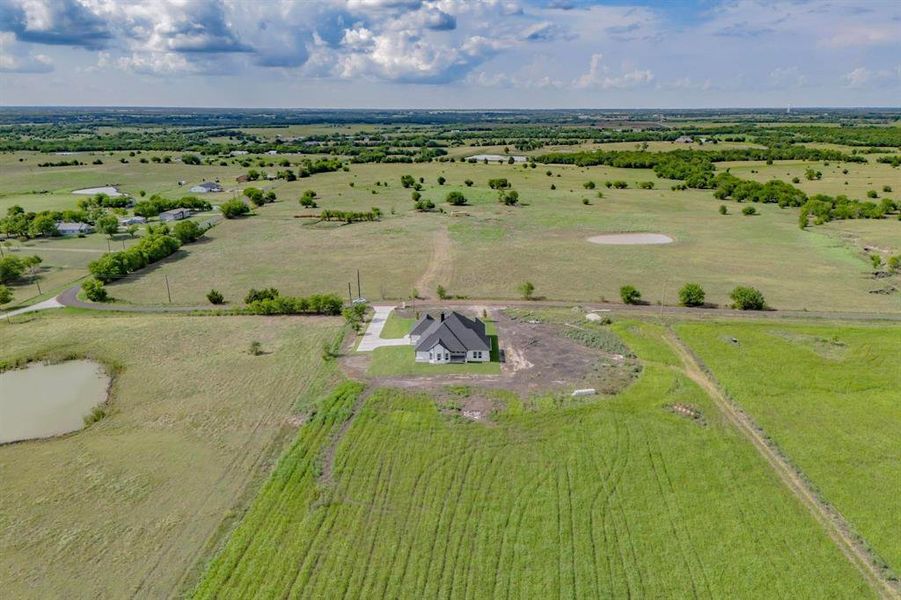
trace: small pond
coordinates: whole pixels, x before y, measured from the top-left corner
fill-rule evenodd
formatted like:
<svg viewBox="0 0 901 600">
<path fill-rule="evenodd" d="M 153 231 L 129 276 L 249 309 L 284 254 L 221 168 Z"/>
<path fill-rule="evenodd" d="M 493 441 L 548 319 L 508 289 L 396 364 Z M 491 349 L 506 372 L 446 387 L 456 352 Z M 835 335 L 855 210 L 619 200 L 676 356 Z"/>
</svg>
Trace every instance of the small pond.
<svg viewBox="0 0 901 600">
<path fill-rule="evenodd" d="M 88 360 L 73 360 L 56 364 L 34 363 L 23 369 L 14 369 L 0 373 L 0 444 L 29 439 L 49 437 L 75 431 L 84 427 L 84 417 L 90 414 L 92 408 L 106 401 L 110 377 L 99 363 Z"/>
</svg>

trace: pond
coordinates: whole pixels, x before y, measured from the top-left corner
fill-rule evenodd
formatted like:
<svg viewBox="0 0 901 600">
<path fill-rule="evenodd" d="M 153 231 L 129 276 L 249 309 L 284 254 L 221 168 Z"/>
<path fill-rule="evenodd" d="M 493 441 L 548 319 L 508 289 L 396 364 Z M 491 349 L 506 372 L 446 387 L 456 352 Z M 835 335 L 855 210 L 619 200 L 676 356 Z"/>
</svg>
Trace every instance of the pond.
<svg viewBox="0 0 901 600">
<path fill-rule="evenodd" d="M 50 437 L 78 430 L 84 427 L 84 419 L 94 407 L 106 401 L 110 377 L 99 363 L 88 360 L 73 360 L 56 364 L 33 363 L 26 368 L 6 371 L 0 374 L 0 444 L 29 439 Z"/>
</svg>

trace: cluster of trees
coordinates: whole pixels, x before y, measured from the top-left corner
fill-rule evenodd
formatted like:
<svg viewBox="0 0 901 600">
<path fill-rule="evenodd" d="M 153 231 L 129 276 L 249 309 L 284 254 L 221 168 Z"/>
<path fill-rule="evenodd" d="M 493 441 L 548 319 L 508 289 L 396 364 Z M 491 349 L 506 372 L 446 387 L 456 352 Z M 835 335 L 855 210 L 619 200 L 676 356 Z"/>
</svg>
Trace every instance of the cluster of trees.
<svg viewBox="0 0 901 600">
<path fill-rule="evenodd" d="M 255 206 L 260 207 L 267 203 L 275 202 L 277 196 L 274 191 L 265 192 L 259 188 L 251 187 L 243 189 L 243 195 L 249 199 Z"/>
<path fill-rule="evenodd" d="M 348 224 L 355 222 L 372 221 L 380 220 L 381 215 L 381 211 L 378 207 L 374 207 L 369 211 L 345 211 L 330 209 L 323 210 L 320 214 L 321 219 L 327 221 L 342 221 Z"/>
<path fill-rule="evenodd" d="M 323 158 L 314 160 L 306 159 L 299 165 L 299 171 L 298 175 L 301 179 L 315 174 L 327 172 L 332 172 L 340 170 L 345 167 L 342 160 L 335 158 Z"/>
<path fill-rule="evenodd" d="M 65 160 L 53 162 L 47 162 L 39 163 L 37 167 L 56 167 L 79 166 L 83 166 L 87 164 L 75 159 L 72 160 Z"/>
<path fill-rule="evenodd" d="M 316 208 L 319 206 L 315 200 L 317 193 L 313 190 L 310 189 L 303 192 L 303 193 L 299 201 L 301 205 L 306 208 Z"/>
<path fill-rule="evenodd" d="M 281 296 L 276 288 L 269 288 L 264 290 L 251 290 L 245 298 L 246 311 L 252 314 L 263 315 L 294 314 L 305 314 L 338 315 L 342 313 L 343 302 L 336 294 L 319 294 L 303 297 Z"/>
<path fill-rule="evenodd" d="M 219 207 L 221 214 L 227 219 L 231 219 L 246 215 L 250 213 L 250 208 L 243 200 L 235 198 L 222 203 Z"/>
<path fill-rule="evenodd" d="M 14 282 L 23 276 L 27 270 L 33 272 L 34 268 L 43 261 L 39 256 L 29 256 L 21 257 L 10 255 L 0 258 L 0 284 L 5 284 Z"/>
<path fill-rule="evenodd" d="M 505 178 L 493 178 L 488 181 L 489 188 L 496 190 L 501 190 L 510 188 L 511 186 L 510 182 Z"/>
<path fill-rule="evenodd" d="M 877 158 L 877 162 L 885 164 L 889 164 L 893 167 L 897 167 L 901 166 L 901 155 L 895 155 L 891 156 L 886 156 Z"/>
<path fill-rule="evenodd" d="M 749 201 L 763 203 L 774 203 L 784 208 L 789 206 L 796 207 L 803 206 L 807 201 L 807 197 L 804 192 L 788 183 L 778 180 L 772 180 L 764 184 L 754 181 L 741 179 L 727 172 L 719 173 L 713 180 L 714 196 L 719 199 L 732 199 L 739 202 Z"/>
<path fill-rule="evenodd" d="M 157 216 L 161 213 L 178 208 L 184 208 L 201 211 L 211 210 L 212 206 L 208 201 L 200 199 L 195 196 L 185 196 L 179 199 L 167 199 L 162 197 L 155 193 L 147 199 L 137 202 L 134 206 L 134 214 L 141 217 L 149 218 Z"/>
<path fill-rule="evenodd" d="M 70 221 L 94 222 L 85 211 L 57 211 L 25 212 L 21 206 L 14 205 L 7 208 L 6 216 L 0 220 L 0 231 L 8 237 L 29 238 L 58 235 L 56 223 L 63 220 Z"/>
<path fill-rule="evenodd" d="M 77 206 L 83 210 L 89 210 L 93 208 L 125 208 L 129 206 L 132 201 L 126 196 L 122 195 L 115 197 L 111 197 L 104 193 L 99 193 L 90 197 L 81 199 L 77 202 Z"/>
<path fill-rule="evenodd" d="M 423 187 L 424 180 L 420 177 L 418 182 L 413 176 L 407 174 L 401 177 L 401 185 L 405 188 L 412 188 L 416 191 L 421 191 Z"/>
<path fill-rule="evenodd" d="M 181 245 L 181 240 L 170 233 L 168 226 L 163 225 L 156 227 L 148 227 L 147 235 L 142 238 L 133 246 L 125 250 L 105 254 L 100 258 L 88 264 L 88 270 L 100 283 L 106 283 L 123 277 L 146 266 L 169 256 L 178 250 Z"/>
<path fill-rule="evenodd" d="M 519 195 L 517 191 L 510 189 L 499 189 L 498 192 L 498 201 L 503 204 L 509 206 L 514 206 L 518 204 L 519 200 Z"/>
<path fill-rule="evenodd" d="M 901 207 L 899 204 L 888 198 L 883 198 L 879 203 L 868 201 L 861 201 L 850 199 L 844 195 L 834 197 L 823 194 L 818 194 L 809 198 L 801 208 L 799 219 L 799 226 L 803 229 L 807 227 L 812 216 L 816 225 L 834 220 L 855 219 L 878 219 L 885 218 L 888 214 L 897 213 Z"/>
</svg>

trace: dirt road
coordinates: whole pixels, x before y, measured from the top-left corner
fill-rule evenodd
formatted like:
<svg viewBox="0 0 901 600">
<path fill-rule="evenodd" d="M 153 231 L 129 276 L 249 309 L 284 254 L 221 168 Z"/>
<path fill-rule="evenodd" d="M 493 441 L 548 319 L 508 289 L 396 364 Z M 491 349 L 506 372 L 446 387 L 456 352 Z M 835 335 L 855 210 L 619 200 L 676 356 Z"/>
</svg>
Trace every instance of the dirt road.
<svg viewBox="0 0 901 600">
<path fill-rule="evenodd" d="M 453 275 L 453 260 L 451 255 L 452 243 L 446 227 L 440 227 L 435 233 L 433 240 L 433 246 L 432 251 L 427 269 L 417 281 L 415 287 L 420 297 L 427 299 L 435 297 L 435 290 L 440 285 L 449 285 Z"/>
</svg>

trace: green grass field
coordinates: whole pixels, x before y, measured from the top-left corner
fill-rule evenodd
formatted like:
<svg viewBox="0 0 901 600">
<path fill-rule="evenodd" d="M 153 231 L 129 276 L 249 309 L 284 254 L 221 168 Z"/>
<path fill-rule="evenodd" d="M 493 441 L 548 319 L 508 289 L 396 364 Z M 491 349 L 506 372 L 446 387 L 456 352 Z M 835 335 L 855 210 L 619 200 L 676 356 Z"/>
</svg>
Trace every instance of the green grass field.
<svg viewBox="0 0 901 600">
<path fill-rule="evenodd" d="M 397 339 L 409 334 L 412 327 L 416 319 L 400 317 L 396 312 L 392 312 L 386 321 L 381 333 L 381 337 L 387 339 Z"/>
<path fill-rule="evenodd" d="M 901 405 L 898 400 L 901 389 L 901 328 L 896 326 L 868 327 L 836 326 L 795 326 L 769 323 L 690 324 L 679 325 L 677 331 L 696 351 L 730 394 L 776 442 L 786 455 L 805 473 L 829 503 L 834 505 L 896 573 L 901 569 L 901 538 L 898 534 L 901 511 L 898 490 L 901 486 L 901 464 L 898 459 L 901 446 Z"/>
<path fill-rule="evenodd" d="M 624 323 L 616 327 L 639 355 L 648 358 L 641 379 L 619 396 L 578 406 L 529 410 L 511 398 L 492 424 L 473 423 L 442 414 L 429 396 L 382 388 L 365 397 L 350 384 L 322 401 L 315 418 L 307 423 L 219 555 L 212 561 L 193 595 L 201 598 L 397 597 L 410 598 L 567 597 L 600 596 L 623 597 L 871 597 L 871 592 L 808 513 L 793 498 L 747 442 L 719 416 L 709 399 L 673 366 L 679 364 L 655 326 Z M 665 410 L 673 402 L 689 403 L 703 411 L 705 426 Z"/>
<path fill-rule="evenodd" d="M 217 539 L 255 493 L 269 467 L 296 430 L 286 419 L 304 410 L 335 382 L 336 365 L 320 361 L 321 346 L 339 333 L 340 323 L 333 319 L 159 316 L 97 316 L 67 310 L 0 322 L 0 361 L 13 361 L 24 358 L 86 356 L 117 367 L 108 416 L 85 431 L 55 439 L 0 446 L 0 580 L 7 598 L 172 597 L 191 579 L 190 566 L 207 556 Z M 246 351 L 253 340 L 259 341 L 265 354 L 253 357 Z"/>
</svg>

